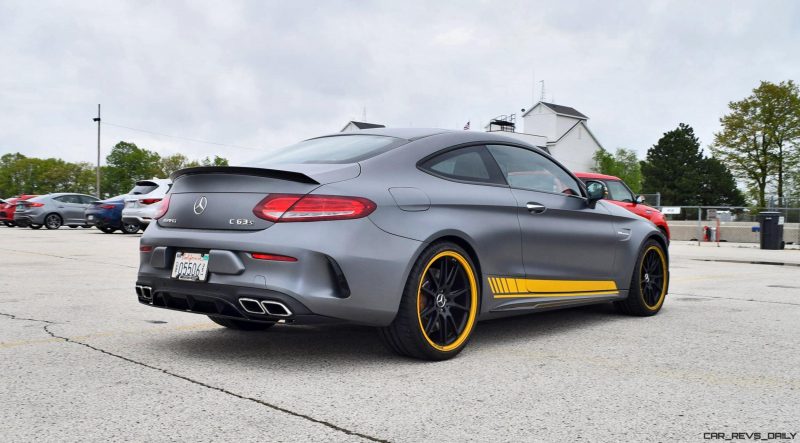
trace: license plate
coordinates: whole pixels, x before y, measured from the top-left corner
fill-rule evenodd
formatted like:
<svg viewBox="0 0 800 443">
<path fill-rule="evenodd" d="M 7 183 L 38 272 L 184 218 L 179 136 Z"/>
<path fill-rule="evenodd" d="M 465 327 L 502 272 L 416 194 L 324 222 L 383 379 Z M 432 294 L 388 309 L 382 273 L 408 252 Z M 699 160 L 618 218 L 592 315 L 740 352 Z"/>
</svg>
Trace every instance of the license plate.
<svg viewBox="0 0 800 443">
<path fill-rule="evenodd" d="M 209 255 L 210 254 L 181 252 L 177 252 L 175 258 L 172 274 L 172 278 L 180 280 L 206 282 L 207 274 L 207 270 Z"/>
</svg>

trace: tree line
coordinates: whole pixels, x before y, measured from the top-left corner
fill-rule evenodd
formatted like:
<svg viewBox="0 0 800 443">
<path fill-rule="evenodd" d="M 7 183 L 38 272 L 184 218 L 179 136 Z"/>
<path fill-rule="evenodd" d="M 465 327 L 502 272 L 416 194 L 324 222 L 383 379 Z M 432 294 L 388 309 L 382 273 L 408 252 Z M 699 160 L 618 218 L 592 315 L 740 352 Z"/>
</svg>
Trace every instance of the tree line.
<svg viewBox="0 0 800 443">
<path fill-rule="evenodd" d="M 749 201 L 759 207 L 767 207 L 769 195 L 775 196 L 774 204 L 788 205 L 792 202 L 800 202 L 800 88 L 790 80 L 778 83 L 762 82 L 747 98 L 729 103 L 729 112 L 720 119 L 721 128 L 710 147 L 711 156 L 706 156 L 691 126 L 681 123 L 676 129 L 666 132 L 647 152 L 645 160 L 639 161 L 634 150 L 620 148 L 614 154 L 601 148 L 595 154 L 594 171 L 620 177 L 627 182 L 634 192 L 661 193 L 661 205 L 721 205 L 740 206 Z"/>
<path fill-rule="evenodd" d="M 54 158 L 37 158 L 27 157 L 19 153 L 9 153 L 0 157 L 0 197 L 8 197 L 24 194 L 43 194 L 57 192 L 72 192 L 96 195 L 96 166 L 86 162 L 73 163 Z M 132 143 L 121 141 L 112 148 L 106 159 L 106 165 L 101 166 L 101 198 L 124 194 L 130 191 L 136 181 L 155 177 L 165 178 L 178 169 L 200 166 L 228 166 L 227 159 L 217 156 L 193 160 L 180 153 L 162 157 L 156 152 L 141 148 Z"/>
</svg>

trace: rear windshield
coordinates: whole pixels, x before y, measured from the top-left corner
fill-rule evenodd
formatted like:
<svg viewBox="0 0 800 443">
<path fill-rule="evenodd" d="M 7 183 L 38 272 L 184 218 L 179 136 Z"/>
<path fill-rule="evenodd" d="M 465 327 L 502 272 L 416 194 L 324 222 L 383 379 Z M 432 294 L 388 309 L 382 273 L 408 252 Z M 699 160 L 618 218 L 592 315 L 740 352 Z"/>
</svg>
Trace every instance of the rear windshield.
<svg viewBox="0 0 800 443">
<path fill-rule="evenodd" d="M 275 164 L 290 164 L 313 163 L 338 164 L 352 163 L 367 159 L 388 151 L 404 143 L 404 140 L 392 137 L 373 135 L 341 135 L 311 139 L 283 148 L 273 150 L 246 163 L 245 166 L 262 167 Z"/>
<path fill-rule="evenodd" d="M 143 195 L 148 194 L 158 188 L 157 184 L 150 182 L 137 182 L 136 186 L 128 194 L 135 195 Z"/>
</svg>

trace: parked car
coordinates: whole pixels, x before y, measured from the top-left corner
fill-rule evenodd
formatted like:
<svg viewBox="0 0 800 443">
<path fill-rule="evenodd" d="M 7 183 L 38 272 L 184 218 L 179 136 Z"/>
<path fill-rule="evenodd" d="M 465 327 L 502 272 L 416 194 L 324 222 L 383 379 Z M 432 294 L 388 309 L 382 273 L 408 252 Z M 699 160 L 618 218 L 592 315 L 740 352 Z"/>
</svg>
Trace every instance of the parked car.
<svg viewBox="0 0 800 443">
<path fill-rule="evenodd" d="M 670 230 L 666 219 L 660 211 L 643 203 L 645 200 L 643 196 L 635 196 L 625 182 L 618 177 L 596 173 L 576 172 L 575 175 L 582 180 L 593 180 L 601 182 L 606 186 L 607 194 L 606 199 L 617 205 L 622 207 L 654 223 L 663 233 L 668 240 L 670 239 Z"/>
<path fill-rule="evenodd" d="M 48 229 L 57 229 L 64 225 L 74 228 L 81 226 L 86 227 L 84 216 L 85 209 L 93 202 L 97 200 L 94 196 L 74 193 L 54 193 L 16 202 L 17 206 L 14 216 L 14 221 L 21 226 L 28 226 L 34 229 L 38 229 L 44 226 Z"/>
<path fill-rule="evenodd" d="M 148 306 L 208 315 L 215 322 L 232 330 L 265 330 L 279 321 L 292 324 L 334 320 L 376 326 L 388 347 L 397 353 L 421 359 L 444 360 L 462 351 L 479 320 L 595 303 L 613 302 L 625 315 L 652 316 L 660 310 L 667 294 L 669 275 L 666 237 L 651 223 L 604 199 L 604 184 L 590 179 L 583 183 L 543 150 L 496 133 L 415 129 L 368 129 L 311 139 L 251 161 L 244 167 L 208 167 L 184 169 L 173 174 L 174 186 L 140 240 L 140 265 L 135 288 L 139 302 Z"/>
<path fill-rule="evenodd" d="M 22 196 L 9 198 L 0 203 L 0 221 L 8 227 L 13 227 L 17 225 L 14 221 L 14 215 L 16 208 L 18 200 L 25 200 L 38 196 L 36 195 L 20 195 Z"/>
<path fill-rule="evenodd" d="M 173 182 L 169 179 L 158 179 L 154 178 L 149 180 L 142 180 L 137 182 L 134 188 L 129 194 L 125 196 L 125 205 L 122 211 L 122 222 L 130 224 L 138 224 L 143 230 L 151 222 L 159 207 L 162 200 L 169 191 Z"/>
<path fill-rule="evenodd" d="M 127 194 L 110 198 L 105 200 L 92 202 L 85 212 L 85 224 L 89 226 L 94 226 L 105 233 L 110 234 L 120 229 L 123 233 L 130 234 L 138 232 L 141 228 L 138 223 L 127 223 L 122 221 L 122 212 Z"/>
</svg>

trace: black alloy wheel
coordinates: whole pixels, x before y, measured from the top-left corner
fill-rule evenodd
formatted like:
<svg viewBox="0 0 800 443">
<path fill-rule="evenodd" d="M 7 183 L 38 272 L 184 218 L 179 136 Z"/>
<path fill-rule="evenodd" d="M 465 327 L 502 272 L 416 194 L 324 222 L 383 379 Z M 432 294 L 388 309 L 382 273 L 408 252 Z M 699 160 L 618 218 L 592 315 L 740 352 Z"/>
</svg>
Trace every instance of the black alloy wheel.
<svg viewBox="0 0 800 443">
<path fill-rule="evenodd" d="M 62 225 L 62 221 L 61 217 L 57 214 L 48 214 L 45 219 L 44 224 L 46 228 L 51 230 L 54 229 L 59 229 Z"/>
<path fill-rule="evenodd" d="M 140 226 L 136 223 L 127 223 L 123 222 L 122 227 L 122 229 L 123 233 L 128 234 L 133 234 L 137 233 L 140 229 Z"/>
</svg>

